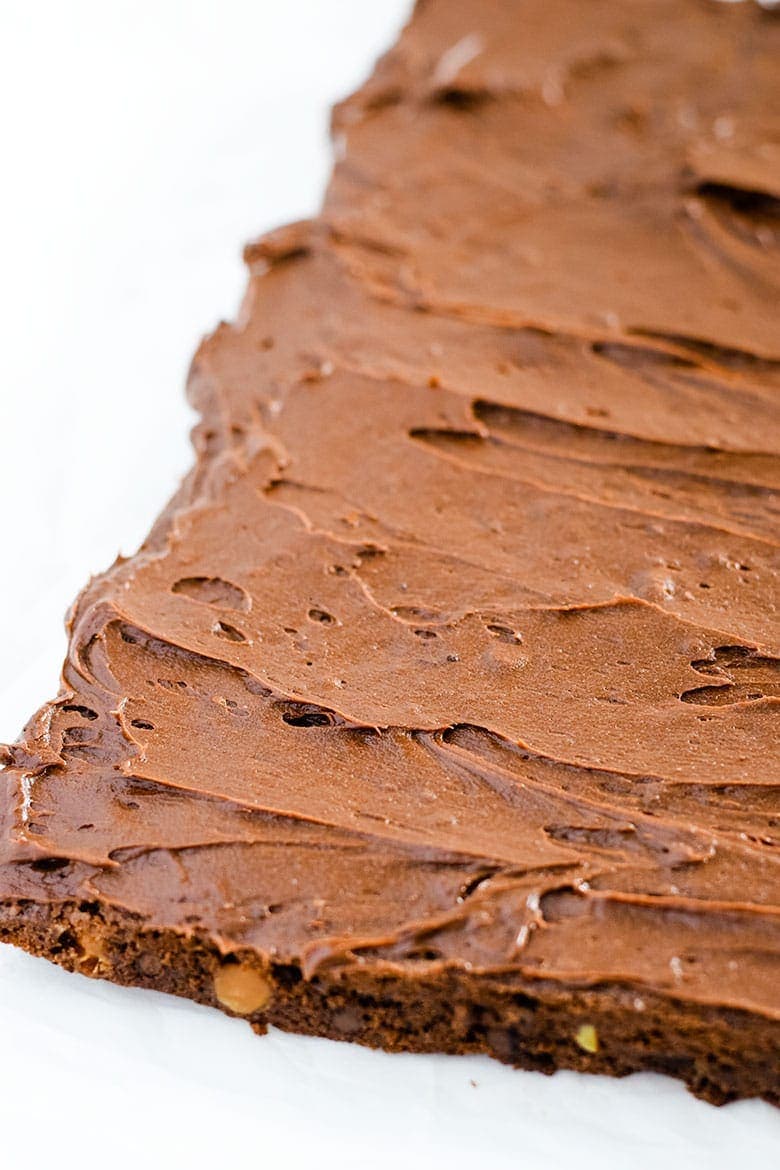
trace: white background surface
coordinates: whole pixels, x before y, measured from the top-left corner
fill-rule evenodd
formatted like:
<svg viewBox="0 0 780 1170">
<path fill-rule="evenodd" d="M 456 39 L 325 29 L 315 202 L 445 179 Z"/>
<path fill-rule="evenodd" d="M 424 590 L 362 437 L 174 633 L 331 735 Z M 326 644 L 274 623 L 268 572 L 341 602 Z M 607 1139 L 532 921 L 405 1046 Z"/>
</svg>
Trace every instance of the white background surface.
<svg viewBox="0 0 780 1170">
<path fill-rule="evenodd" d="M 12 740 L 39 702 L 55 693 L 64 644 L 61 616 L 88 574 L 137 545 L 188 464 L 190 416 L 181 389 L 199 335 L 236 311 L 244 281 L 239 245 L 269 227 L 316 211 L 330 162 L 325 134 L 328 105 L 360 82 L 377 53 L 391 42 L 408 6 L 405 0 L 139 0 L 0 1 L 0 102 L 2 134 L 0 313 L 0 740 Z M 514 1170 L 696 1170 L 779 1164 L 780 1112 L 753 1101 L 714 1110 L 663 1077 L 641 1076 L 618 1082 L 563 1073 L 551 1078 L 516 1072 L 485 1059 L 394 1056 L 277 1033 L 258 1040 L 245 1024 L 185 1002 L 89 981 L 0 946 L 0 1164 L 4 1170 L 143 1165 L 152 1169 L 283 1166 Z"/>
</svg>

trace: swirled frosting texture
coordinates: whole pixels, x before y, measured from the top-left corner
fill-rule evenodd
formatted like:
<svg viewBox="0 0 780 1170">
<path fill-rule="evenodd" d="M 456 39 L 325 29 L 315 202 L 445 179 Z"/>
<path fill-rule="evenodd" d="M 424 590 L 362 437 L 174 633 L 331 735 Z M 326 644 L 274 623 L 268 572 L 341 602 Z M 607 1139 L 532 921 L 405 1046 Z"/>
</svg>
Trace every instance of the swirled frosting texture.
<svg viewBox="0 0 780 1170">
<path fill-rule="evenodd" d="M 334 113 L 337 165 L 320 218 L 275 232 L 247 249 L 250 284 L 239 322 L 221 326 L 198 350 L 188 388 L 199 413 L 195 467 L 139 552 L 91 582 L 73 607 L 62 691 L 6 753 L 0 896 L 46 901 L 85 897 L 135 912 L 150 926 L 207 934 L 225 951 L 249 948 L 312 972 L 362 963 L 401 973 L 457 968 L 573 987 L 613 984 L 778 1018 L 778 900 L 778 528 L 780 489 L 778 197 L 780 193 L 780 21 L 755 5 L 696 0 L 426 0 L 369 82 Z"/>
</svg>

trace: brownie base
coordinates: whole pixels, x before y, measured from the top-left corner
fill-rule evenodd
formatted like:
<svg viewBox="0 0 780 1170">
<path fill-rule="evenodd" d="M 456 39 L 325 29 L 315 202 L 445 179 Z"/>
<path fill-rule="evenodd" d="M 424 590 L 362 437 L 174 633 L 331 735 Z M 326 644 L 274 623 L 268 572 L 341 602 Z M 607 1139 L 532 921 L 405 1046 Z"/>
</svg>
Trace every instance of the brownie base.
<svg viewBox="0 0 780 1170">
<path fill-rule="evenodd" d="M 69 971 L 184 997 L 246 1019 L 259 1035 L 271 1025 L 286 1031 L 354 1042 L 390 1052 L 486 1054 L 515 1067 L 549 1074 L 564 1068 L 619 1077 L 638 1071 L 656 1071 L 682 1080 L 693 1094 L 717 1106 L 738 1098 L 757 1097 L 780 1106 L 776 1075 L 780 1056 L 780 1024 L 740 1010 L 689 1004 L 651 992 L 641 994 L 614 984 L 565 990 L 541 981 L 447 970 L 432 979 L 428 971 L 418 977 L 368 969 L 326 970 L 306 979 L 296 963 L 273 962 L 263 967 L 253 951 L 227 957 L 207 938 L 148 927 L 136 916 L 91 902 L 63 902 L 52 906 L 23 899 L 0 907 L 0 940 L 52 961 Z M 246 1014 L 229 1010 L 215 993 L 215 977 L 228 961 L 257 968 L 268 983 L 271 997 L 265 1009 Z"/>
</svg>

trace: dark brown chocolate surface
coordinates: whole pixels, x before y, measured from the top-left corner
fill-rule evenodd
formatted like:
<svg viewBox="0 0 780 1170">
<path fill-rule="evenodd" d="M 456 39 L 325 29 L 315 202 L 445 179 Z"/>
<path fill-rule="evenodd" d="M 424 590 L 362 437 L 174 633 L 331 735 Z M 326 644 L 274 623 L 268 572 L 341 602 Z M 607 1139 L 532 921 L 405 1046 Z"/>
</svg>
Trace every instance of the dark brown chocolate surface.
<svg viewBox="0 0 780 1170">
<path fill-rule="evenodd" d="M 424 0 L 397 46 L 335 115 L 337 164 L 321 218 L 275 232 L 246 250 L 251 279 L 239 322 L 222 326 L 198 350 L 188 388 L 202 419 L 195 432 L 196 466 L 140 551 L 91 582 L 73 607 L 62 693 L 30 722 L 0 778 L 0 935 L 89 973 L 191 994 L 253 1018 L 394 1047 L 483 1050 L 532 1067 L 666 1068 L 714 1099 L 752 1092 L 777 1097 L 780 1024 L 778 797 L 780 434 L 779 222 L 780 170 L 780 19 L 755 5 L 687 0 Z M 415 997 L 408 1037 L 390 1019 L 405 995 Z M 535 1025 L 518 1023 L 518 996 L 534 1004 Z M 372 1005 L 364 1028 L 357 1008 L 370 983 Z"/>
</svg>

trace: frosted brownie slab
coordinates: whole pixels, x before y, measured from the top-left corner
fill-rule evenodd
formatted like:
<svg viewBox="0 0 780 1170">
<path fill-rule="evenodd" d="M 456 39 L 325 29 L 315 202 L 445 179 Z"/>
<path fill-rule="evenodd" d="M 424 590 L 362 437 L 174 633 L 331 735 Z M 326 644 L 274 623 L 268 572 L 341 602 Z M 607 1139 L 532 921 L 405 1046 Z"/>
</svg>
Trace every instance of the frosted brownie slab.
<svg viewBox="0 0 780 1170">
<path fill-rule="evenodd" d="M 266 1024 L 394 1049 L 483 1052 L 529 1069 L 665 1070 L 711 1101 L 758 1094 L 777 1101 L 780 1030 L 778 895 L 778 553 L 780 470 L 778 259 L 780 20 L 757 5 L 697 0 L 426 0 L 369 82 L 334 113 L 337 165 L 320 218 L 277 231 L 247 249 L 250 283 L 241 316 L 201 345 L 188 387 L 199 413 L 193 469 L 137 554 L 91 582 L 74 605 L 61 693 L 31 720 L 0 776 L 0 937 L 83 973 L 187 996 Z"/>
</svg>

